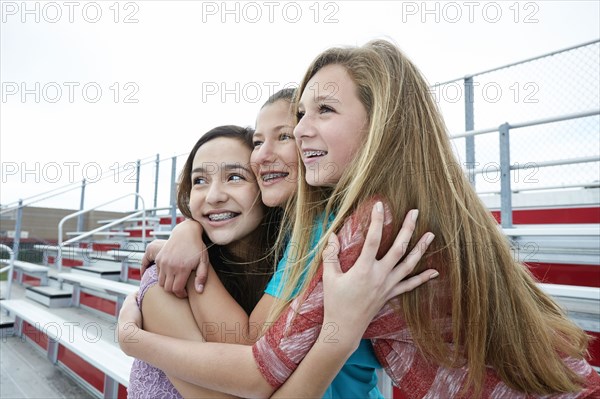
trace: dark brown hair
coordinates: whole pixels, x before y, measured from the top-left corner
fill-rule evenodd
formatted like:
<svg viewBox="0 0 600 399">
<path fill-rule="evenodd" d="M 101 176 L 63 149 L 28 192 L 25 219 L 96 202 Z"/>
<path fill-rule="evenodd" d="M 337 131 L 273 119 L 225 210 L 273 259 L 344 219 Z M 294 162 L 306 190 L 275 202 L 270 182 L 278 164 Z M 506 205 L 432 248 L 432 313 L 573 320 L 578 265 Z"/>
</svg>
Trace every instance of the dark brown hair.
<svg viewBox="0 0 600 399">
<path fill-rule="evenodd" d="M 242 256 L 236 256 L 223 245 L 214 245 L 205 234 L 203 239 L 207 246 L 210 262 L 223 284 L 231 295 L 242 307 L 249 314 L 263 294 L 264 289 L 274 270 L 272 257 L 267 255 L 274 244 L 280 220 L 279 213 L 264 206 L 264 216 L 262 222 L 251 235 L 253 242 L 250 247 L 254 249 Z M 203 135 L 194 145 L 180 174 L 177 192 L 177 201 L 178 207 L 182 214 L 191 219 L 193 218 L 189 205 L 191 187 L 192 189 L 191 173 L 195 156 L 199 148 L 211 141 L 218 138 L 228 138 L 239 141 L 249 149 L 253 148 L 252 141 L 253 129 L 232 125 L 226 125 L 214 128 Z M 260 197 L 256 197 L 256 201 L 261 201 Z"/>
</svg>

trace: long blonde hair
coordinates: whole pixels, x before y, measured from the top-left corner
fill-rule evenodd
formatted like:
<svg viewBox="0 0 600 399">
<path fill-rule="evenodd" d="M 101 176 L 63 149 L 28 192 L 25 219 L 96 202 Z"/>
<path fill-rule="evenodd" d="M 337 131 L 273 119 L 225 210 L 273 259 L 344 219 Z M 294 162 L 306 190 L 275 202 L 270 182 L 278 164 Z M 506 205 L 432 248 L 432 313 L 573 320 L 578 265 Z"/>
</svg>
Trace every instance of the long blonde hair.
<svg viewBox="0 0 600 399">
<path fill-rule="evenodd" d="M 337 64 L 345 68 L 357 86 L 357 94 L 368 114 L 368 133 L 363 144 L 335 187 L 330 189 L 307 186 L 303 167 L 299 167 L 299 185 L 296 199 L 289 203 L 283 219 L 288 223 L 280 235 L 280 243 L 289 240 L 293 252 L 285 270 L 282 297 L 269 317 L 276 318 L 294 296 L 295 287 L 300 286 L 300 296 L 321 264 L 321 252 L 330 233 L 338 230 L 357 205 L 376 194 L 386 199 L 392 212 L 394 235 L 399 231 L 401 221 L 410 209 L 419 208 L 419 220 L 413 237 L 420 237 L 427 231 L 433 232 L 436 237 L 425 259 L 416 267 L 415 274 L 431 266 L 440 272 L 439 278 L 401 296 L 399 312 L 405 317 L 417 347 L 428 359 L 447 367 L 468 367 L 467 386 L 477 395 L 481 394 L 486 366 L 492 366 L 507 386 L 527 393 L 540 394 L 577 391 L 582 381 L 562 361 L 561 356 L 584 357 L 589 337 L 568 319 L 556 303 L 540 290 L 526 267 L 514 259 L 508 242 L 466 178 L 453 153 L 442 117 L 420 72 L 392 43 L 378 40 L 357 48 L 332 48 L 319 55 L 309 67 L 296 94 L 297 100 L 313 76 L 326 65 Z M 316 220 L 327 220 L 331 214 L 336 214 L 313 250 L 310 239 Z M 307 259 L 314 255 L 304 275 Z M 451 325 L 444 323 L 450 317 Z"/>
</svg>

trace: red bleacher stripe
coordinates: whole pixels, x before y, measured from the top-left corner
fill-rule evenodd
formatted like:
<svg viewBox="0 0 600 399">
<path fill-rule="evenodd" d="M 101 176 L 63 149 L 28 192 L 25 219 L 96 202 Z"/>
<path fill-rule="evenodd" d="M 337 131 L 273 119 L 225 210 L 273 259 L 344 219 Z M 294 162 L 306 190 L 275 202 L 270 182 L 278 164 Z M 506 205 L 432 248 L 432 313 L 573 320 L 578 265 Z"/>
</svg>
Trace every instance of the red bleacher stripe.
<svg viewBox="0 0 600 399">
<path fill-rule="evenodd" d="M 48 347 L 48 339 L 47 335 L 29 323 L 23 320 L 23 334 L 29 338 L 35 343 L 46 351 L 47 351 Z M 43 328 L 43 326 L 39 326 L 39 322 L 37 327 Z"/>
<path fill-rule="evenodd" d="M 140 269 L 130 268 L 128 270 L 128 279 L 140 281 L 141 279 Z"/>
<path fill-rule="evenodd" d="M 562 208 L 540 209 L 513 210 L 513 224 L 585 224 L 600 223 L 600 207 L 585 207 L 581 208 Z M 495 210 L 491 213 L 499 223 L 501 222 L 500 211 Z"/>
<path fill-rule="evenodd" d="M 579 265 L 551 263 L 544 263 L 528 262 L 526 263 L 530 270 L 539 281 L 543 283 L 593 287 L 600 287 L 600 265 Z"/>
<path fill-rule="evenodd" d="M 125 232 L 129 233 L 129 236 L 132 237 L 142 237 L 142 230 L 125 230 Z M 146 229 L 146 237 L 153 237 L 150 233 L 154 230 L 152 229 Z"/>
<path fill-rule="evenodd" d="M 170 225 L 172 220 L 170 216 L 166 217 L 161 217 L 159 221 L 159 224 L 164 225 Z M 185 217 L 181 216 L 177 217 L 176 218 L 176 224 L 180 223 L 185 220 Z"/>
<path fill-rule="evenodd" d="M 97 251 L 102 252 L 110 250 L 119 249 L 121 244 L 117 243 L 93 243 L 92 247 L 93 251 Z"/>
<path fill-rule="evenodd" d="M 115 315 L 116 311 L 116 303 L 113 301 L 104 298 L 98 297 L 81 291 L 80 300 L 80 304 L 84 305 L 111 315 Z"/>
<path fill-rule="evenodd" d="M 32 286 L 40 286 L 41 280 L 38 278 L 31 276 L 25 275 L 24 273 L 23 277 L 22 282 L 28 284 Z"/>
<path fill-rule="evenodd" d="M 104 388 L 104 373 L 91 365 L 76 354 L 63 346 L 59 344 L 58 355 L 58 360 L 83 379 L 103 394 Z"/>
<path fill-rule="evenodd" d="M 64 258 L 63 257 L 62 266 L 71 267 L 81 266 L 83 265 L 83 261 L 79 260 Z M 53 256 L 48 256 L 48 263 L 50 264 L 54 264 L 55 262 L 55 257 Z"/>
<path fill-rule="evenodd" d="M 127 399 L 128 395 L 127 394 L 127 388 L 124 386 L 120 384 L 119 383 L 117 398 L 120 399 Z"/>
</svg>

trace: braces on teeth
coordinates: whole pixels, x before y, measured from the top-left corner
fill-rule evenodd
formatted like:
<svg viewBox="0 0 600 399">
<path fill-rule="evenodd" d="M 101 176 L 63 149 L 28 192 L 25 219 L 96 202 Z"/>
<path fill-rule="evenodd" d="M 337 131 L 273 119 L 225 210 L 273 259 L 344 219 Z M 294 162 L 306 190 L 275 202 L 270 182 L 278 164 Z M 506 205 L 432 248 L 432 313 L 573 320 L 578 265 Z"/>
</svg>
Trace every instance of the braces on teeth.
<svg viewBox="0 0 600 399">
<path fill-rule="evenodd" d="M 234 213 L 229 212 L 230 213 L 213 214 L 208 216 L 211 221 L 219 221 L 223 220 L 230 219 L 236 216 Z"/>
</svg>

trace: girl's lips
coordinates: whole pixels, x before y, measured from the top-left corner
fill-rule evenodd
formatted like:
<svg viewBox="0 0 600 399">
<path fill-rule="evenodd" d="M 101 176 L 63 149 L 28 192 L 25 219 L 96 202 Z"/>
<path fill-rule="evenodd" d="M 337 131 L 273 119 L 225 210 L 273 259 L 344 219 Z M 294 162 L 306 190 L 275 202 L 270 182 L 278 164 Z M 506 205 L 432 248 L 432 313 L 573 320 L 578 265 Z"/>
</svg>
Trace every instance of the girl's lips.
<svg viewBox="0 0 600 399">
<path fill-rule="evenodd" d="M 308 158 L 304 157 L 303 158 L 303 163 L 306 165 L 310 165 L 310 164 L 318 162 L 320 159 L 324 157 L 324 155 L 322 156 L 317 156 Z"/>
<path fill-rule="evenodd" d="M 261 179 L 260 179 L 263 186 L 267 186 L 276 184 L 289 176 L 289 173 L 285 172 L 267 172 L 269 173 L 265 173 L 261 174 Z"/>
<path fill-rule="evenodd" d="M 329 153 L 326 151 L 321 150 L 305 149 L 307 150 L 303 150 L 303 155 L 302 159 L 305 165 L 311 164 L 312 163 L 327 155 Z"/>
<path fill-rule="evenodd" d="M 220 212 L 212 212 L 208 214 L 204 217 L 209 226 L 218 227 L 225 225 L 234 220 L 242 214 L 234 212 L 228 211 L 222 211 Z"/>
</svg>

